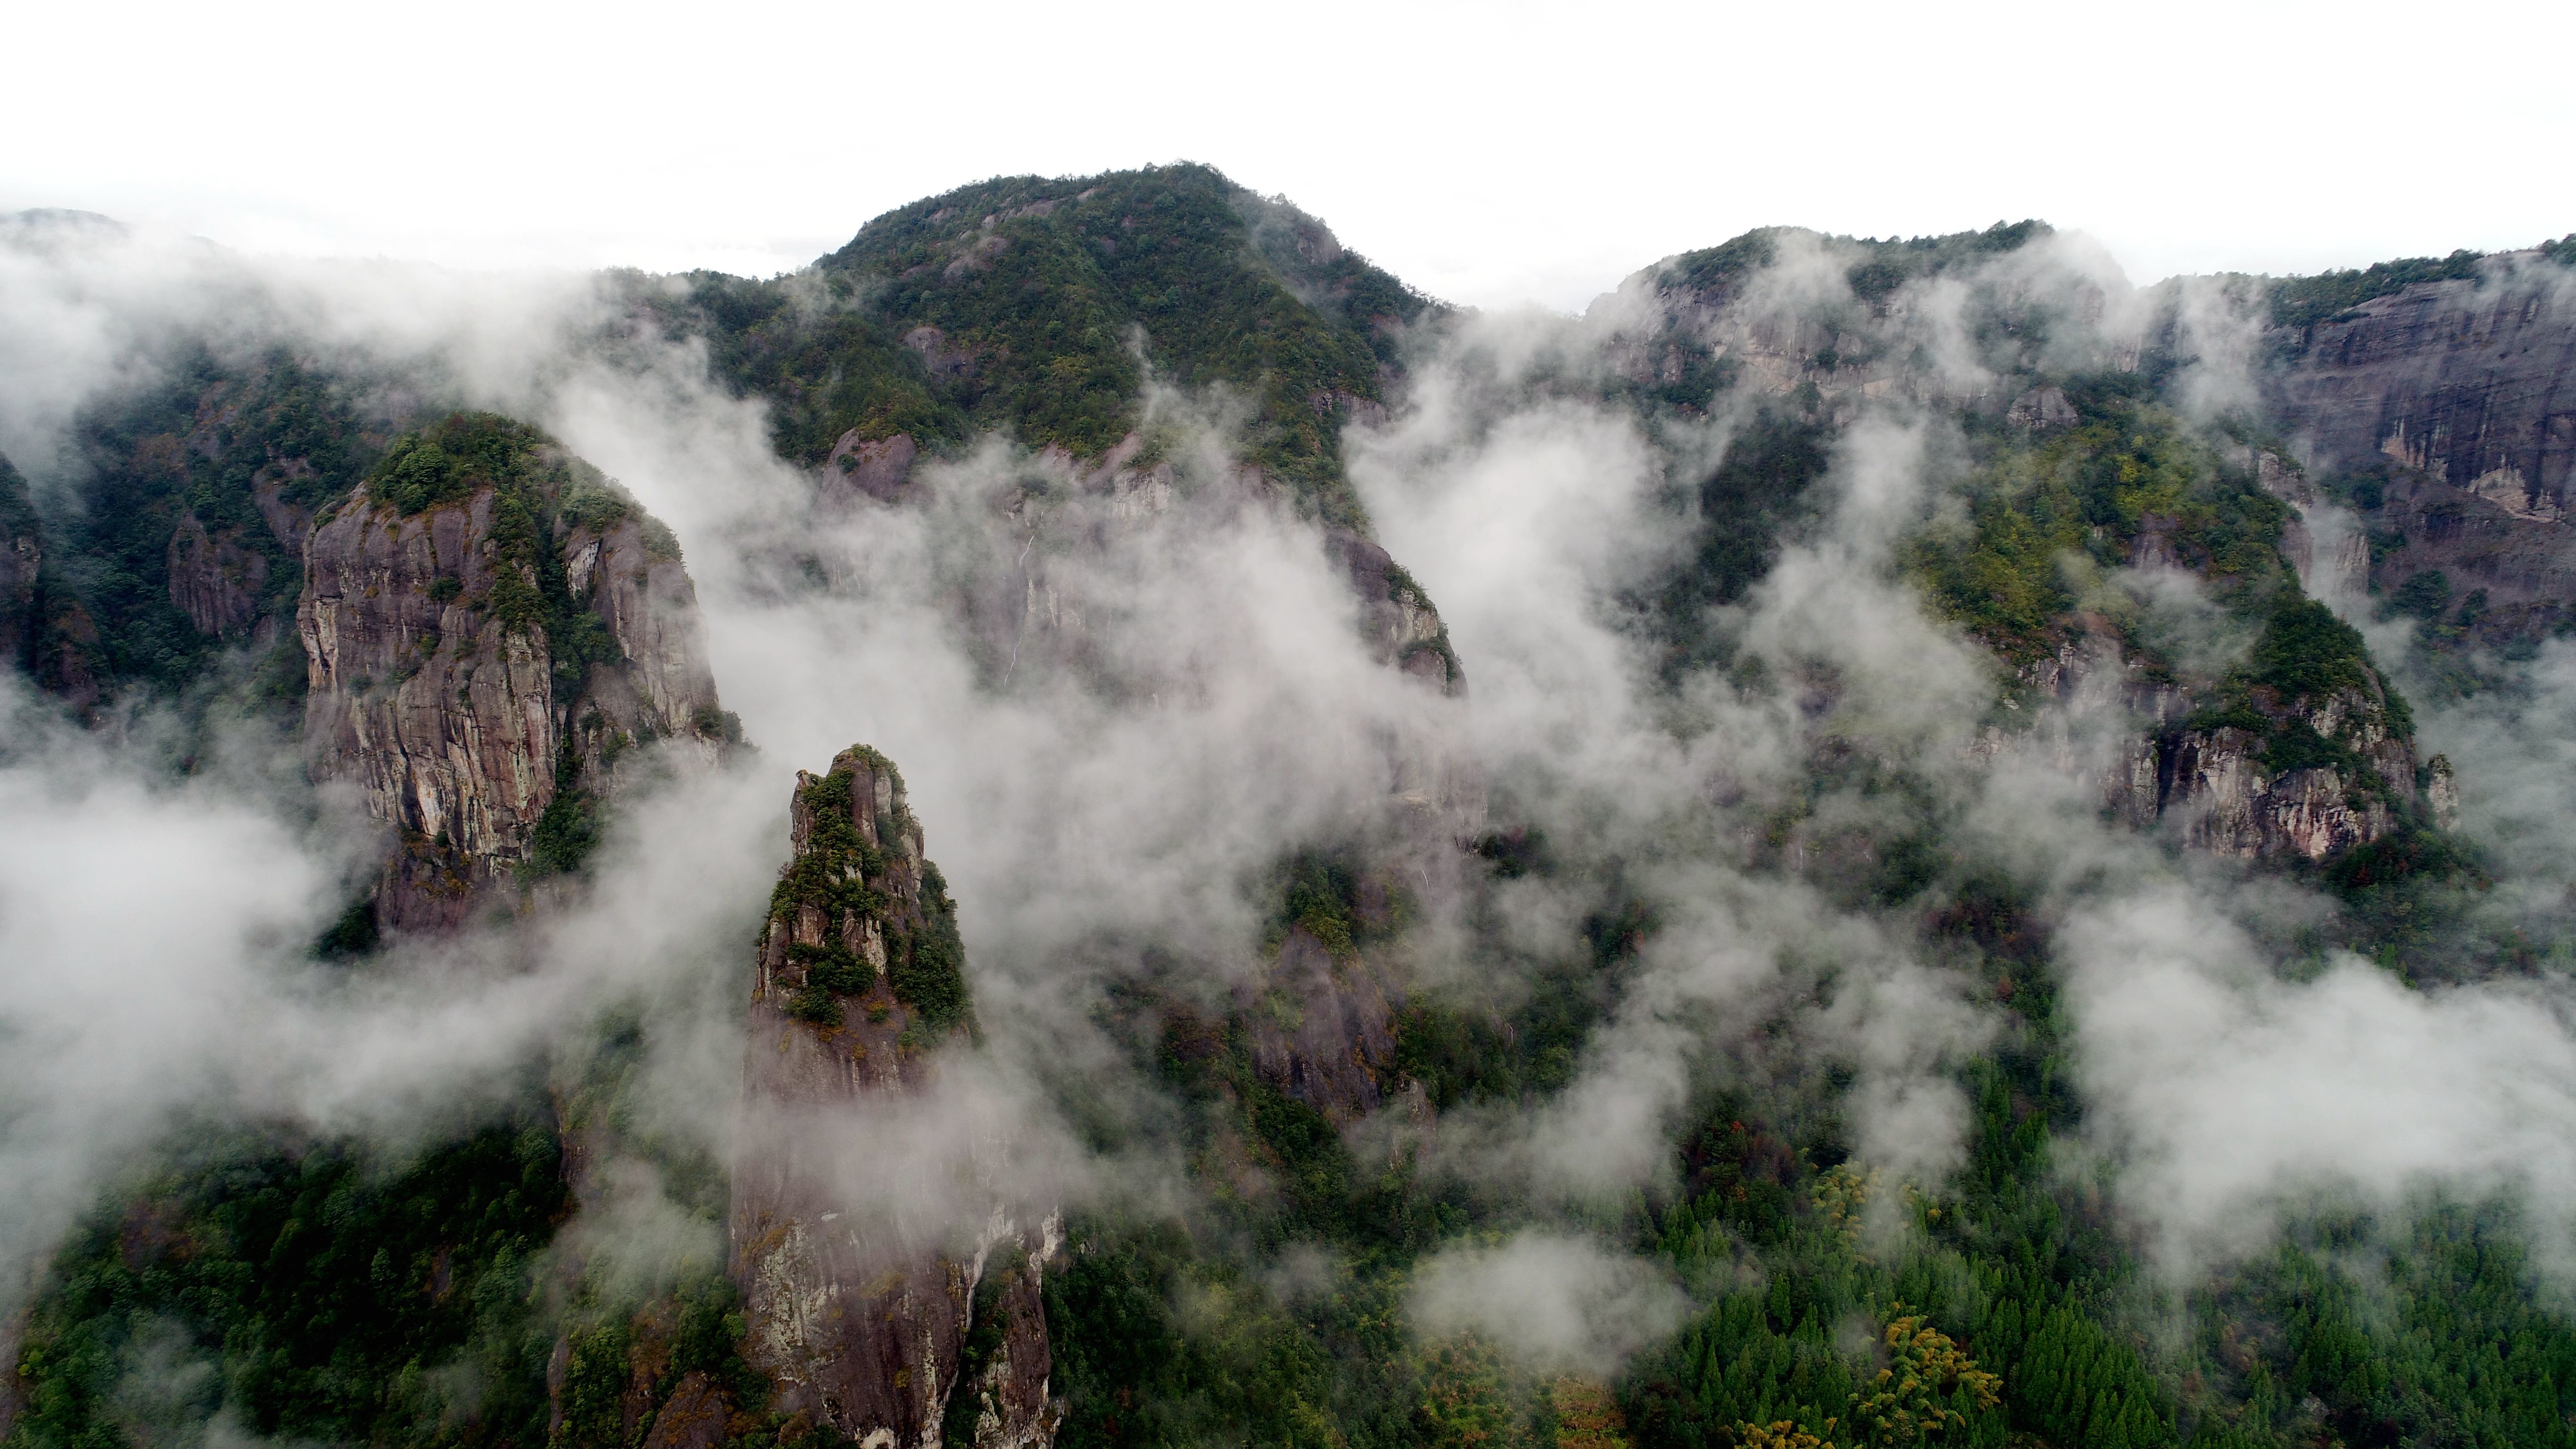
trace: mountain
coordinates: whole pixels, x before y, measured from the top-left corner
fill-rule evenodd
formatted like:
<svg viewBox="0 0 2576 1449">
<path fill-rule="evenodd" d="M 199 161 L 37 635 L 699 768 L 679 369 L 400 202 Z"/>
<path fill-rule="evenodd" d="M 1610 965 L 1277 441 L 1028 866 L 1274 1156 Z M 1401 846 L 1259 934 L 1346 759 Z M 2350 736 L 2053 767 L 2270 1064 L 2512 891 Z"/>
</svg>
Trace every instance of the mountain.
<svg viewBox="0 0 2576 1449">
<path fill-rule="evenodd" d="M 1359 518 L 1334 442 L 1342 418 L 1382 408 L 1380 372 L 1400 359 L 1399 337 L 1435 305 L 1342 247 L 1322 225 L 1283 202 L 1256 197 L 1207 167 L 1183 165 L 1081 180 L 999 179 L 906 206 L 869 222 L 849 244 L 790 281 L 762 283 L 695 275 L 676 303 L 661 303 L 671 322 L 707 336 L 718 373 L 775 401 L 775 439 L 783 457 L 840 467 L 869 487 L 858 449 L 930 446 L 1005 426 L 1028 445 L 1099 458 L 1139 428 L 1146 379 L 1186 388 L 1229 387 L 1254 407 L 1241 456 L 1338 524 Z"/>
<path fill-rule="evenodd" d="M 31 1254 L 5 1433 L 25 1447 L 263 1439 L 604 1449 L 1091 1449 L 1191 1442 L 1584 1446 L 2571 1443 L 2576 1327 L 2558 1298 L 2551 1028 L 2574 930 L 2546 808 L 2576 395 L 2576 243 L 2301 278 L 2128 279 L 2091 243 L 2036 221 L 1886 240 L 1772 227 L 1643 266 L 1579 318 L 1485 316 L 1414 292 L 1292 205 L 1185 164 L 1083 178 L 996 178 L 888 212 L 802 272 L 768 280 L 613 273 L 510 339 L 522 368 L 314 327 L 336 307 L 253 270 L 204 286 L 265 304 L 161 313 L 0 483 L 0 643 L 66 729 L 163 748 L 155 769 L 215 792 L 251 757 L 297 819 L 341 822 L 337 916 L 268 951 L 294 1002 L 397 1003 L 369 1059 L 451 1018 L 541 1023 L 506 1063 L 349 1099 L 213 1086 Z M 29 258 L 115 257 L 120 228 L 47 215 L 0 234 Z M 879 740 L 786 780 L 716 693 L 797 741 Z M 575 454 L 645 458 L 632 491 Z"/>
</svg>

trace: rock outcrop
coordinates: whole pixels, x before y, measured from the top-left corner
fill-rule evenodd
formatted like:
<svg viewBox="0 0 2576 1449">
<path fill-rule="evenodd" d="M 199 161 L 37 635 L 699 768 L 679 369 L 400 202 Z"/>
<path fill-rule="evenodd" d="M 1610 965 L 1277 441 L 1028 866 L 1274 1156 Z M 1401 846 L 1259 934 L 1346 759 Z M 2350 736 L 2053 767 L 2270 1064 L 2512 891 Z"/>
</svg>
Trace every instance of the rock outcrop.
<svg viewBox="0 0 2576 1449">
<path fill-rule="evenodd" d="M 2107 741 L 2107 757 L 2098 765 L 2104 812 L 2137 828 L 2172 828 L 2186 848 L 2239 858 L 2302 858 L 2317 862 L 2392 834 L 2417 805 L 2417 765 L 2412 740 L 2393 727 L 2385 692 L 2376 675 L 2318 698 L 2284 699 L 2274 690 L 2196 690 L 2148 675 L 2138 661 L 2123 657 L 2115 641 L 2096 637 L 2022 669 L 2020 682 L 2048 713 L 2059 766 L 2072 772 L 2088 768 L 2072 737 L 2087 734 Z M 2445 761 L 2435 777 L 2447 790 L 2450 770 Z M 2231 695 L 2225 708 L 2209 705 Z"/>
<path fill-rule="evenodd" d="M 1400 986 L 1365 954 L 1329 947 L 1304 925 L 1291 926 L 1265 971 L 1237 987 L 1236 1004 L 1252 1070 L 1281 1091 L 1313 1107 L 1338 1126 L 1346 1126 L 1382 1106 L 1402 1071 L 1396 1066 L 1395 1017 L 1403 1002 Z"/>
<path fill-rule="evenodd" d="M 313 474 L 307 460 L 287 457 L 262 464 L 249 479 L 249 495 L 258 523 L 209 526 L 194 512 L 183 510 L 164 555 L 170 601 L 200 634 L 234 640 L 249 638 L 263 646 L 277 638 L 279 619 L 274 609 L 288 583 L 281 579 L 272 594 L 272 578 L 300 557 L 312 529 L 312 511 L 288 497 L 289 486 Z M 190 451 L 223 451 L 218 439 L 190 436 Z M 197 434 L 214 434 L 214 427 L 201 424 Z M 259 538 L 263 524 L 268 538 Z"/>
<path fill-rule="evenodd" d="M 269 567 L 265 553 L 243 547 L 237 537 L 211 535 L 193 513 L 184 516 L 168 547 L 166 563 L 171 601 L 201 634 L 233 638 L 247 633 L 257 616 L 257 599 L 267 583 Z"/>
<path fill-rule="evenodd" d="M 2179 730 L 2155 740 L 2156 767 L 2153 815 L 2179 820 L 2187 846 L 2241 858 L 2296 856 L 2317 862 L 2393 833 L 2401 811 L 2415 804 L 2415 763 L 2410 743 L 2387 732 L 2383 714 L 2358 697 L 2345 694 L 2305 712 L 2300 718 L 2320 736 L 2346 746 L 2358 763 L 2270 766 L 2265 735 L 2236 726 Z M 2124 779 L 2117 806 L 2134 815 L 2140 806 L 2135 779 Z"/>
<path fill-rule="evenodd" d="M 397 442 L 386 463 L 309 536 L 297 621 L 309 664 L 304 739 L 312 778 L 358 785 L 370 814 L 396 828 L 401 841 L 376 895 L 380 923 L 398 930 L 450 930 L 522 871 L 558 871 L 576 863 L 596 828 L 589 811 L 638 775 L 639 746 L 662 743 L 661 755 L 712 760 L 736 731 L 718 707 L 690 581 L 669 533 L 606 480 L 540 435 L 490 416 L 460 415 Z"/>
<path fill-rule="evenodd" d="M 2576 269 L 2522 253 L 2488 259 L 2477 278 L 2418 282 L 2313 323 L 2266 334 L 2274 364 L 2267 377 L 2267 409 L 2302 460 L 2319 477 L 2371 474 L 2387 479 L 2366 504 L 2382 547 L 2375 571 L 2384 588 L 2425 570 L 2442 569 L 2456 593 L 2482 589 L 2501 623 L 2525 614 L 2528 629 L 2543 630 L 2565 617 L 2576 594 L 2576 530 L 2567 523 L 2576 464 Z"/>
<path fill-rule="evenodd" d="M 2304 327 L 2275 329 L 2268 339 L 2284 363 L 2272 380 L 2274 412 L 2311 467 L 2328 472 L 2362 471 L 2385 459 L 2491 499 L 2512 516 L 2550 522 L 2576 504 L 2567 494 L 2576 458 L 2576 313 L 2576 271 L 2523 253 L 2491 259 L 2480 278 L 2418 282 Z"/>
<path fill-rule="evenodd" d="M 908 495 L 911 468 L 920 453 L 911 435 L 902 432 L 883 439 L 866 439 L 859 429 L 851 429 L 836 442 L 821 470 L 820 491 L 826 502 L 845 507 L 853 506 L 861 495 L 881 503 L 895 503 Z"/>
<path fill-rule="evenodd" d="M 1051 1363 L 1039 1285 L 1062 1236 L 1057 1217 L 1023 1227 L 997 1197 L 951 1181 L 928 1185 L 926 1198 L 897 1185 L 921 1164 L 867 1159 L 853 1133 L 925 1105 L 944 1054 L 970 1049 L 971 1023 L 953 909 L 893 766 L 874 750 L 853 746 L 820 777 L 800 772 L 791 812 L 792 852 L 761 935 L 747 1033 L 743 1126 L 733 1173 L 731 1270 L 744 1298 L 747 1360 L 773 1379 L 777 1412 L 806 1416 L 869 1449 L 934 1449 L 955 1439 L 979 1449 L 1022 1449 L 1051 1442 L 1055 1419 L 1046 1392 Z"/>
</svg>

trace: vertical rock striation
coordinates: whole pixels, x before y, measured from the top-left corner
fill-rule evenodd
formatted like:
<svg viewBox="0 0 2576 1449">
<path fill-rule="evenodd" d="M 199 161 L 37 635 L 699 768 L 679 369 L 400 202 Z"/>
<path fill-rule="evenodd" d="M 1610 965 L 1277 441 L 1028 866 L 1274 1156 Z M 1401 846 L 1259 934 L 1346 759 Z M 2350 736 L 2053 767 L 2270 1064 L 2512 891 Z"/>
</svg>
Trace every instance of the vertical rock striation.
<svg viewBox="0 0 2576 1449">
<path fill-rule="evenodd" d="M 892 764 L 861 745 L 842 752 L 821 777 L 801 772 L 791 807 L 791 849 L 761 935 L 747 1031 L 744 1116 L 733 1174 L 731 1271 L 744 1297 L 747 1359 L 774 1381 L 778 1412 L 806 1416 L 869 1449 L 934 1449 L 952 1441 L 982 1449 L 1022 1449 L 1051 1442 L 1050 1356 L 1039 1286 L 1061 1232 L 1053 1214 L 1031 1231 L 1012 1221 L 998 1196 L 967 1183 L 914 1181 L 936 1169 L 863 1144 L 907 1135 L 886 1123 L 935 1109 L 927 1098 L 944 1052 L 967 1049 L 972 1028 L 953 909 Z"/>
<path fill-rule="evenodd" d="M 304 738 L 311 777 L 357 785 L 371 814 L 397 828 L 402 841 L 378 891 L 379 920 L 398 930 L 452 930 L 494 889 L 523 872 L 570 869 L 594 834 L 594 803 L 633 777 L 636 746 L 663 740 L 700 759 L 719 754 L 733 728 L 718 707 L 691 585 L 669 533 L 605 479 L 536 432 L 487 415 L 458 415 L 396 442 L 387 459 L 308 539 L 297 621 L 309 665 Z"/>
<path fill-rule="evenodd" d="M 2567 617 L 2576 589 L 2576 530 L 2568 524 L 2576 487 L 2576 270 L 2527 252 L 2488 259 L 2476 277 L 2419 282 L 2303 325 L 2276 327 L 2266 336 L 2275 364 L 2267 377 L 2267 409 L 2309 467 L 2322 476 L 2377 474 L 2387 479 L 2365 506 L 2376 512 L 2376 573 L 2390 587 L 2426 570 L 2441 569 L 2457 591 L 2485 590 L 2491 629 L 2542 634 Z"/>
<path fill-rule="evenodd" d="M 2270 338 L 2285 363 L 2273 380 L 2273 410 L 2315 468 L 2339 472 L 2364 470 L 2385 459 L 2491 499 L 2511 515 L 2544 522 L 2567 512 L 2576 447 L 2576 272 L 2525 253 L 2493 259 L 2479 278 L 2419 282 L 2304 326 L 2276 328 Z"/>
</svg>

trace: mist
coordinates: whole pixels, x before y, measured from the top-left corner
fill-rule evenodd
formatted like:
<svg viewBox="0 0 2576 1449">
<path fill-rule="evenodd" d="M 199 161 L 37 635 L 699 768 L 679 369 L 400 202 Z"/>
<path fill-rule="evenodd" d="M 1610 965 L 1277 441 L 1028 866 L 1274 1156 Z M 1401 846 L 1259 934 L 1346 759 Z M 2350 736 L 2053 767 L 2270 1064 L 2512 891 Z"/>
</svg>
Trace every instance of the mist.
<svg viewBox="0 0 2576 1449">
<path fill-rule="evenodd" d="M 1741 407 L 1663 430 L 1581 388 L 1650 299 L 1613 296 L 1588 317 L 1478 315 L 1420 339 L 1386 421 L 1348 430 L 1346 461 L 1378 535 L 1440 606 L 1472 691 L 1444 697 L 1372 657 L 1318 526 L 1244 470 L 1236 400 L 1152 384 L 1147 415 L 1178 441 L 1159 493 L 997 437 L 918 468 L 911 503 L 836 505 L 773 451 L 763 407 L 713 384 L 699 348 L 627 330 L 591 279 L 267 262 L 122 235 L 93 245 L 0 248 L 1 366 L 0 445 L 60 500 L 65 434 L 83 405 L 145 380 L 160 342 L 200 332 L 245 349 L 282 337 L 380 369 L 403 401 L 482 404 L 535 420 L 619 480 L 678 534 L 700 597 L 720 691 L 756 749 L 620 805 L 587 889 L 509 929 L 402 947 L 362 972 L 315 963 L 309 950 L 383 843 L 348 800 L 283 791 L 256 769 L 173 778 L 146 705 L 120 730 L 84 733 L 10 681 L 0 775 L 0 1005 L 11 1116 L 0 1128 L 0 1266 L 22 1297 L 50 1247 L 183 1121 L 409 1145 L 508 1100 L 532 1072 L 566 1081 L 603 1012 L 637 1012 L 649 1047 L 634 1097 L 646 1122 L 721 1162 L 735 1148 L 748 942 L 781 862 L 794 775 L 861 741 L 894 759 L 959 908 L 984 1048 L 917 1100 L 807 1126 L 850 1160 L 907 1164 L 851 1185 L 892 1212 L 939 1224 L 1001 1199 L 1030 1222 L 1061 1207 L 1199 1211 L 1187 1155 L 1162 1135 L 1167 1093 L 1103 1023 L 1112 989 L 1154 958 L 1173 997 L 1219 1007 L 1262 979 L 1275 869 L 1288 851 L 1418 836 L 1463 762 L 1493 786 L 1495 825 L 1535 830 L 1569 869 L 1436 894 L 1397 950 L 1419 985 L 1509 1004 L 1543 965 L 1584 956 L 1586 920 L 1613 894 L 1653 921 L 1562 1093 L 1446 1113 L 1420 1150 L 1421 1171 L 1531 1205 L 1508 1239 L 1427 1259 L 1409 1302 L 1423 1332 L 1479 1331 L 1537 1370 L 1608 1375 L 1687 1316 L 1684 1291 L 1592 1231 L 1618 1204 L 1676 1193 L 1677 1133 L 1712 1090 L 1841 1119 L 1854 1166 L 1937 1194 L 1970 1145 L 1963 1069 L 2006 1030 L 2005 1010 L 1903 910 L 1837 883 L 1838 856 L 1934 823 L 2031 888 L 2059 943 L 2090 1153 L 2154 1261 L 2176 1275 L 2258 1251 L 2319 1190 L 2399 1205 L 2428 1187 L 2521 1196 L 2562 1232 L 2576 1166 L 2576 1034 L 2562 976 L 2409 990 L 2354 957 L 2304 962 L 2283 944 L 2326 907 L 2305 885 L 2253 883 L 2102 819 L 2095 782 L 2115 727 L 2081 719 L 1991 745 L 2005 670 L 1904 581 L 1899 544 L 1948 505 L 1965 449 L 1935 405 L 1877 394 L 1853 403 L 1816 505 L 1752 588 L 1714 616 L 1735 664 L 1670 677 L 1627 606 L 1687 549 L 1687 492 L 1753 421 Z M 2553 644 L 2527 670 L 2525 704 L 2426 712 L 2422 738 L 2461 765 L 2464 830 L 2536 865 L 2506 887 L 2533 912 L 2572 874 L 2564 751 L 2576 656 Z M 1891 344 L 1925 348 L 1933 401 L 1991 388 L 1965 316 L 1993 291 L 2062 308 L 2061 359 L 2134 358 L 2152 308 L 2088 242 L 2064 238 L 1973 275 L 1911 283 L 1884 320 Z M 579 1251 L 657 1261 L 716 1251 L 636 1154 L 597 1163 Z M 2249 397 L 2250 322 L 2225 297 L 2191 292 L 2178 313 L 2199 357 L 2177 400 L 2213 419 Z M 2186 577 L 2144 568 L 2109 580 L 2190 659 L 2219 668 L 2247 644 Z M 1792 251 L 1756 307 L 1853 306 L 1841 257 Z M 1806 781 L 1826 757 L 1882 761 L 1911 793 Z M 1126 1129 L 1108 1146 L 1071 1124 L 1074 1096 Z M 1395 1106 L 1349 1136 L 1396 1133 Z"/>
</svg>

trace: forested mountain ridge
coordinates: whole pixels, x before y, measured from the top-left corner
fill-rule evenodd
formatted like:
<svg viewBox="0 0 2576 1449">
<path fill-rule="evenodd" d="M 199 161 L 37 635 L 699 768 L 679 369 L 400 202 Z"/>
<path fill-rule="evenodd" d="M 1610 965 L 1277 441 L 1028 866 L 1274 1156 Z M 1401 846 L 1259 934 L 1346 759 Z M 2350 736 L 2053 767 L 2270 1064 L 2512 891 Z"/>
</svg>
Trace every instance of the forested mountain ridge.
<svg viewBox="0 0 2576 1449">
<path fill-rule="evenodd" d="M 2561 1443 L 2576 1423 L 2576 1327 L 2553 1303 L 2549 1212 L 2474 1174 L 2237 1207 L 2255 1245 L 2174 1250 L 2176 1208 L 2126 1186 L 2162 1171 L 2117 1060 L 2142 1020 L 2234 1042 L 2224 1012 L 2102 1004 L 2196 950 L 2270 991 L 2247 1014 L 2291 1017 L 2300 988 L 2553 991 L 2570 953 L 2565 908 L 2460 822 L 2460 778 L 2416 743 L 2432 708 L 2519 691 L 2556 624 L 2572 341 L 2561 248 L 2280 283 L 2189 279 L 2146 290 L 2044 223 L 1886 242 L 1774 227 L 1645 268 L 1581 319 L 1489 319 L 1415 294 L 1293 208 L 1189 165 L 1076 179 L 1002 178 L 898 208 L 792 277 L 605 277 L 576 362 L 613 372 L 658 340 L 759 421 L 794 490 L 690 538 L 724 583 L 692 580 L 672 532 L 552 434 L 410 369 L 266 336 L 171 352 L 76 418 L 64 457 L 0 473 L 0 642 L 65 706 L 104 722 L 157 696 L 204 742 L 243 722 L 292 736 L 309 782 L 349 781 L 392 835 L 360 902 L 312 949 L 363 992 L 569 919 L 682 838 L 655 799 L 765 769 L 714 696 L 719 673 L 850 675 L 866 730 L 945 708 L 943 877 L 891 762 L 863 746 L 794 781 L 781 868 L 751 949 L 675 971 L 716 991 L 569 995 L 549 1047 L 422 1139 L 253 1118 L 152 1156 L 54 1254 L 18 1331 L 7 1435 L 22 1445 L 199 1442 L 218 1432 L 342 1442 L 690 1449 L 1275 1443 L 1593 1446 Z M 2180 881 L 2236 934 L 2176 945 L 2141 911 Z M 1166 721 L 1203 718 L 1222 778 L 1290 777 L 1270 801 L 1210 789 Z M 1125 855 L 1109 833 L 1172 795 L 1192 814 L 1184 845 Z M 1555 459 L 1579 485 L 1556 516 L 1516 492 Z M 1443 515 L 1412 492 L 1460 467 L 1483 490 Z M 1467 600 L 1457 641 L 1398 553 Z M 1563 544 L 1477 570 L 1460 537 Z M 1318 657 L 1330 667 L 1272 694 L 1245 682 Z M 677 1080 L 699 1096 L 684 1131 L 654 1103 Z M 1074 752 L 1045 756 L 1036 719 L 1070 720 Z M 1067 781 L 1108 776 L 1101 814 Z M 832 653 L 875 629 L 900 649 Z"/>
<path fill-rule="evenodd" d="M 1252 405 L 1241 456 L 1288 485 L 1332 523 L 1360 523 L 1334 441 L 1342 418 L 1383 407 L 1380 370 L 1398 361 L 1400 334 L 1435 305 L 1342 247 L 1322 225 L 1283 202 L 1256 197 L 1206 167 L 1186 165 L 1082 179 L 1003 178 L 911 204 L 869 222 L 850 243 L 791 281 L 756 283 L 716 276 L 691 277 L 673 318 L 708 335 L 719 374 L 776 400 L 775 439 L 783 456 L 855 472 L 886 443 L 919 450 L 1006 425 L 1025 443 L 1096 460 L 1137 431 L 1146 377 L 1185 388 L 1231 387 Z"/>
</svg>

